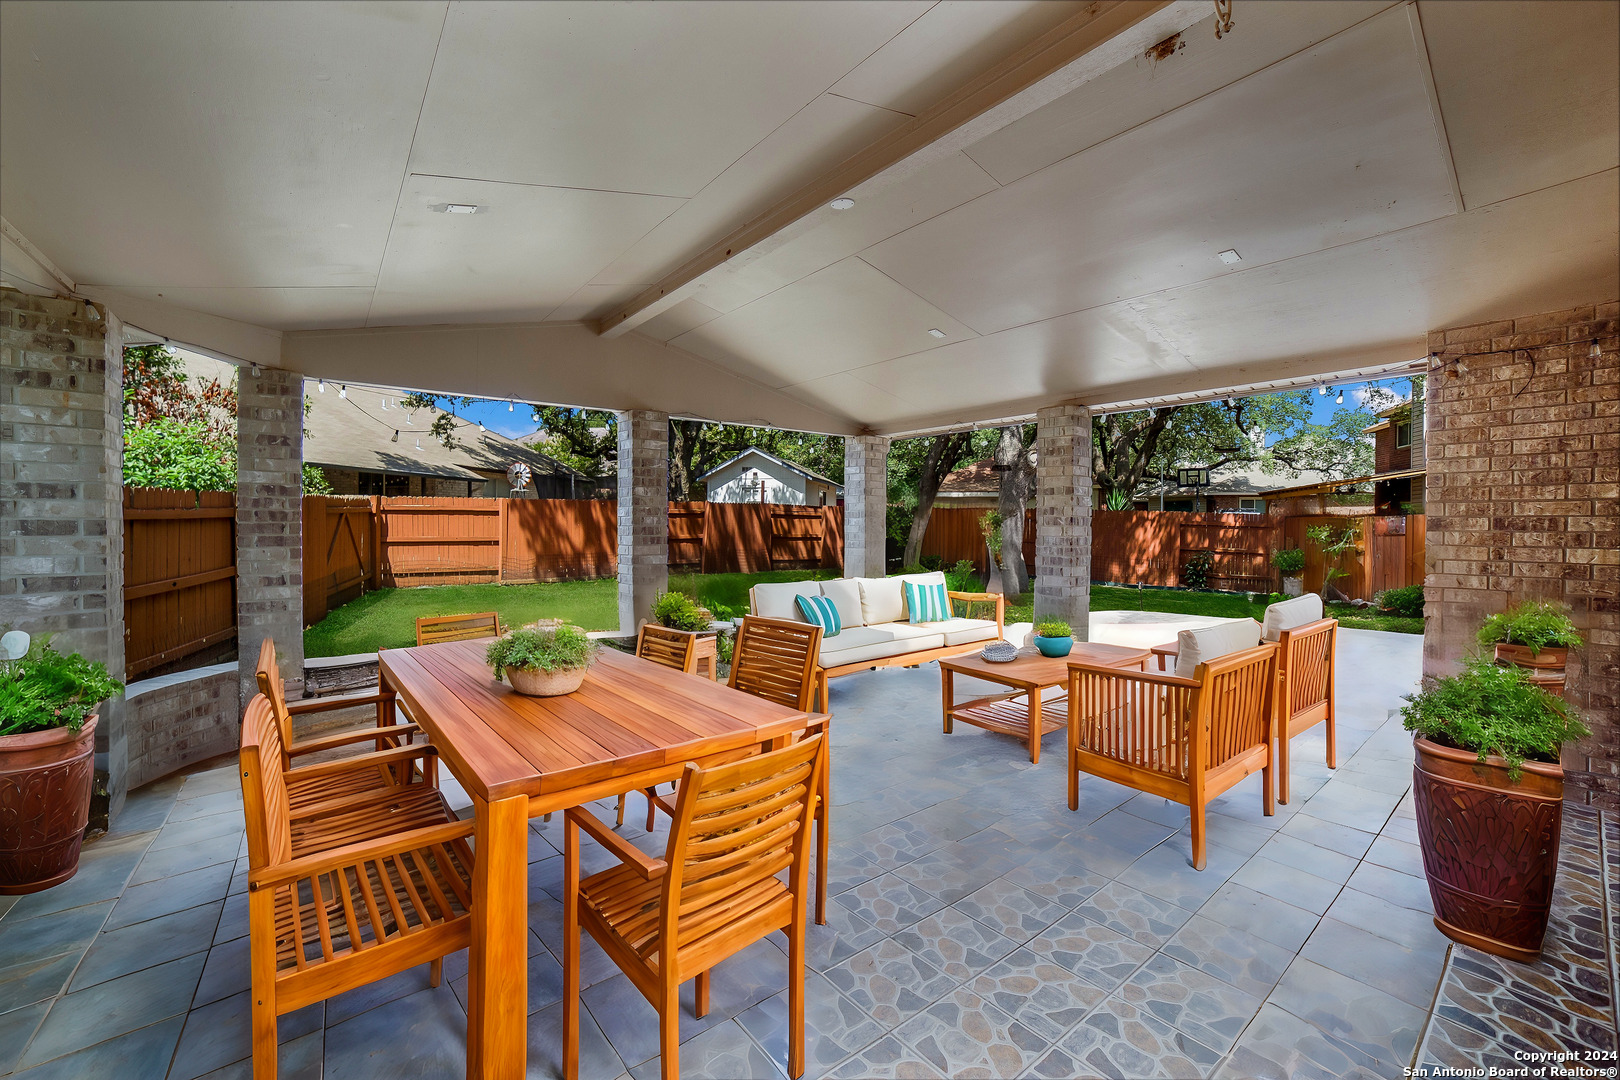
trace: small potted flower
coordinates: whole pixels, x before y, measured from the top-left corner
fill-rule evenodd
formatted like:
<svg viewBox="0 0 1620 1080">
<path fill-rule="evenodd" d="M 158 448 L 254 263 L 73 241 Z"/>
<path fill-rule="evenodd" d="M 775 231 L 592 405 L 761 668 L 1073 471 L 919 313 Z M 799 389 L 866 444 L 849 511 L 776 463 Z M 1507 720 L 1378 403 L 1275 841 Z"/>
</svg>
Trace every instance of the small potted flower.
<svg viewBox="0 0 1620 1080">
<path fill-rule="evenodd" d="M 75 875 L 90 808 L 97 706 L 122 691 L 122 684 L 110 676 L 103 663 L 89 661 L 78 653 L 57 653 L 44 635 L 30 643 L 27 634 L 13 630 L 0 641 L 0 807 L 0 895 L 34 893 L 65 881 Z"/>
<path fill-rule="evenodd" d="M 1532 962 L 1540 953 L 1550 910 L 1560 839 L 1563 781 L 1559 752 L 1561 744 L 1591 734 L 1578 715 L 1562 700 L 1536 686 L 1525 669 L 1494 664 L 1487 657 L 1465 660 L 1463 670 L 1410 697 L 1402 713 L 1404 727 L 1415 734 L 1414 806 L 1419 839 L 1438 929 L 1454 940 L 1520 962 Z"/>
<path fill-rule="evenodd" d="M 1270 556 L 1273 567 L 1280 573 L 1282 580 L 1282 593 L 1288 597 L 1297 597 L 1303 594 L 1303 575 L 1306 559 L 1304 551 L 1300 547 L 1274 550 Z"/>
<path fill-rule="evenodd" d="M 1527 600 L 1485 620 L 1477 634 L 1481 645 L 1494 646 L 1494 658 L 1498 663 L 1514 665 L 1529 670 L 1533 680 L 1551 692 L 1561 695 L 1564 686 L 1568 649 L 1582 647 L 1583 640 L 1564 606 L 1550 601 Z"/>
<path fill-rule="evenodd" d="M 516 630 L 494 641 L 486 650 L 486 660 L 498 680 L 503 676 L 518 693 L 533 696 L 558 696 L 572 693 L 580 687 L 596 651 L 596 644 L 578 626 L 558 625 L 530 627 Z"/>
<path fill-rule="evenodd" d="M 1073 632 L 1069 623 L 1058 620 L 1048 620 L 1037 623 L 1034 629 L 1033 644 L 1044 657 L 1056 658 L 1068 655 L 1073 648 Z"/>
</svg>

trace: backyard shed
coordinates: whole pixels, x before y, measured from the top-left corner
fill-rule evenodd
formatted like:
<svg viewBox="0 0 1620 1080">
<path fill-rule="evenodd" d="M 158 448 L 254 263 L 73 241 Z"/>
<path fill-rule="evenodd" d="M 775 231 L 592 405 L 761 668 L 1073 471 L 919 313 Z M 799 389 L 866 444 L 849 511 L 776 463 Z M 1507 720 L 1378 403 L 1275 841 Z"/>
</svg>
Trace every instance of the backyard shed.
<svg viewBox="0 0 1620 1080">
<path fill-rule="evenodd" d="M 758 503 L 817 506 L 836 505 L 841 498 L 842 488 L 831 480 L 755 447 L 751 447 L 701 477 L 708 487 L 707 502 Z"/>
</svg>

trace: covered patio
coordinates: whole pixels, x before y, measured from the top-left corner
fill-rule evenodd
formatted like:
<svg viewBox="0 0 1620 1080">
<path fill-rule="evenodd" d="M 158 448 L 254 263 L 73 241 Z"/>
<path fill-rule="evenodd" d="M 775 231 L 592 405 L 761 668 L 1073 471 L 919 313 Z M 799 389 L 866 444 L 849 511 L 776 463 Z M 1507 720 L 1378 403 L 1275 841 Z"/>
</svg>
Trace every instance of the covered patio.
<svg viewBox="0 0 1620 1080">
<path fill-rule="evenodd" d="M 236 751 L 265 641 L 294 701 L 303 690 L 300 468 L 306 379 L 615 413 L 620 631 L 631 634 L 668 583 L 669 422 L 686 418 L 843 437 L 843 576 L 885 576 L 890 441 L 945 431 L 1033 422 L 1036 434 L 1034 618 L 1069 621 L 1079 638 L 1148 648 L 1180 627 L 1090 608 L 1095 415 L 1409 374 L 1426 376 L 1427 626 L 1422 640 L 1346 630 L 1338 638 L 1339 768 L 1324 768 L 1320 726 L 1295 740 L 1292 801 L 1263 816 L 1257 775 L 1214 802 L 1207 869 L 1194 871 L 1185 809 L 1090 776 L 1070 812 L 1059 757 L 1033 768 L 1012 740 L 974 728 L 941 733 L 936 665 L 855 673 L 831 684 L 831 917 L 810 930 L 809 1076 L 1397 1076 L 1411 1066 L 1514 1064 L 1516 1054 L 1620 1050 L 1614 991 L 1620 897 L 1620 3 L 1122 1 L 1095 3 L 109 5 L 8 3 L 0 13 L 0 511 L 0 620 L 123 671 L 122 351 L 131 344 L 169 341 L 237 365 L 236 661 L 146 681 L 103 707 L 96 737 L 99 833 L 73 880 L 0 906 L 0 1070 L 31 1076 L 249 1076 L 245 844 Z M 1527 597 L 1565 604 L 1587 643 L 1571 664 L 1566 694 L 1595 734 L 1563 749 L 1565 827 L 1553 932 L 1539 965 L 1509 965 L 1448 942 L 1434 929 L 1412 821 L 1410 739 L 1392 713 L 1423 679 L 1454 672 L 1485 616 Z M 416 969 L 281 1018 L 281 1070 L 296 1076 L 560 1076 L 561 817 L 527 824 L 527 935 L 513 887 L 495 926 L 528 943 L 490 980 L 459 951 L 435 990 Z M 787 1069 L 781 935 L 715 968 L 712 1009 L 682 1022 L 684 1075 L 777 1077 Z M 652 1013 L 600 950 L 585 961 L 582 1076 L 658 1075 Z M 486 843 L 492 803 L 442 779 Z M 637 830 L 636 795 L 621 835 L 652 853 L 667 835 Z M 499 813 L 515 839 L 531 806 L 519 793 Z"/>
</svg>

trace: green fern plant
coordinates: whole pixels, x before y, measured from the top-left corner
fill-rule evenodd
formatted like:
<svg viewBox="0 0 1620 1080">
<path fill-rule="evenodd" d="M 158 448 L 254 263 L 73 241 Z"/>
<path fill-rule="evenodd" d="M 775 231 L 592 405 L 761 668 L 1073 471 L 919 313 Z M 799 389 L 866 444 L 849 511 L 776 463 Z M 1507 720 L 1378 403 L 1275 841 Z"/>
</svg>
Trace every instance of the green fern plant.
<svg viewBox="0 0 1620 1080">
<path fill-rule="evenodd" d="M 1524 668 L 1497 665 L 1482 656 L 1465 660 L 1461 673 L 1441 679 L 1419 694 L 1407 696 L 1402 716 L 1405 729 L 1448 747 L 1476 753 L 1482 763 L 1491 754 L 1506 760 L 1510 779 L 1518 780 L 1525 760 L 1557 761 L 1560 744 L 1591 735 L 1581 717 L 1566 702 L 1534 685 Z"/>
</svg>

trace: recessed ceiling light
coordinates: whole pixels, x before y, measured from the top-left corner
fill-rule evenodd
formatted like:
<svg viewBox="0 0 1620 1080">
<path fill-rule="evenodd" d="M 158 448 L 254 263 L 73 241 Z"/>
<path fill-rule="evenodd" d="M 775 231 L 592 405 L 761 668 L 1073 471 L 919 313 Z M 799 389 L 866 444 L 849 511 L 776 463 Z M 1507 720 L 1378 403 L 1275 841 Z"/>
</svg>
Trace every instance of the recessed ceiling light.
<svg viewBox="0 0 1620 1080">
<path fill-rule="evenodd" d="M 443 212 L 449 214 L 473 214 L 478 212 L 479 206 L 475 204 L 469 204 L 449 203 L 444 206 Z"/>
<path fill-rule="evenodd" d="M 937 328 L 931 328 L 926 332 L 933 337 L 938 338 L 945 338 L 947 335 L 945 331 Z"/>
<path fill-rule="evenodd" d="M 1234 249 L 1228 249 L 1217 253 L 1217 257 L 1226 265 L 1235 265 L 1242 261 L 1241 255 Z"/>
<path fill-rule="evenodd" d="M 833 210 L 846 210 L 854 207 L 855 203 L 853 199 L 846 197 L 841 197 L 831 201 L 830 205 Z"/>
</svg>

